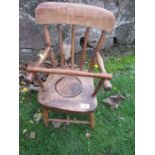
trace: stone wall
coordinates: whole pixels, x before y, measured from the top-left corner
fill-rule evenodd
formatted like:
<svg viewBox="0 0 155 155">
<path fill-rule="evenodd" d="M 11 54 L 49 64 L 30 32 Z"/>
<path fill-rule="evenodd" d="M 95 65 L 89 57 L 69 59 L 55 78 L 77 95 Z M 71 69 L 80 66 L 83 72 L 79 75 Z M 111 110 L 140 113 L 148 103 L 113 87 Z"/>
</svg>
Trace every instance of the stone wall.
<svg viewBox="0 0 155 155">
<path fill-rule="evenodd" d="M 103 7 L 113 12 L 116 18 L 116 23 L 114 31 L 112 33 L 108 34 L 104 48 L 108 49 L 109 48 L 115 43 L 126 44 L 134 44 L 135 38 L 134 34 L 135 30 L 135 25 L 134 27 L 135 21 L 135 4 L 134 0 L 58 0 L 58 2 L 68 2 L 83 3 Z M 41 2 L 47 1 L 45 0 L 20 0 L 19 23 L 19 36 L 20 54 L 19 52 L 20 59 L 20 63 L 27 63 L 33 60 L 35 56 L 44 46 L 43 36 L 42 31 L 42 26 L 35 24 L 34 13 L 35 7 Z M 56 51 L 57 49 L 57 41 L 58 39 L 57 34 L 56 27 L 52 26 L 52 28 L 50 25 L 50 30 L 51 36 L 55 36 L 52 39 L 52 45 Z M 76 51 L 80 51 L 81 49 L 79 45 L 79 41 L 82 36 L 84 35 L 85 29 L 83 28 L 79 28 L 76 32 L 77 36 L 76 37 Z M 98 29 L 92 29 L 90 36 L 90 42 L 92 42 L 92 44 L 95 44 L 96 38 L 97 40 L 100 34 Z M 70 30 L 69 26 L 65 26 L 64 28 L 65 30 L 63 36 L 64 34 L 64 40 L 65 42 L 66 38 L 70 38 Z M 48 0 L 51 1 L 53 0 Z"/>
</svg>

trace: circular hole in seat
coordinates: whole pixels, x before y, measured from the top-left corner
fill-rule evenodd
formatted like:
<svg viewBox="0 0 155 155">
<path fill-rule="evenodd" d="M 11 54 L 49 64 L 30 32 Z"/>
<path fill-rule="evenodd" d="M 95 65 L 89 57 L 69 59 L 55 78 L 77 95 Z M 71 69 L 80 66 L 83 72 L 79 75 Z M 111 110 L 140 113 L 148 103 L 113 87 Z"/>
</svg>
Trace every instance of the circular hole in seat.
<svg viewBox="0 0 155 155">
<path fill-rule="evenodd" d="M 82 84 L 80 80 L 76 77 L 68 76 L 63 76 L 65 77 L 61 77 L 56 83 L 55 88 L 58 94 L 64 97 L 75 97 L 79 95 L 82 91 Z"/>
</svg>

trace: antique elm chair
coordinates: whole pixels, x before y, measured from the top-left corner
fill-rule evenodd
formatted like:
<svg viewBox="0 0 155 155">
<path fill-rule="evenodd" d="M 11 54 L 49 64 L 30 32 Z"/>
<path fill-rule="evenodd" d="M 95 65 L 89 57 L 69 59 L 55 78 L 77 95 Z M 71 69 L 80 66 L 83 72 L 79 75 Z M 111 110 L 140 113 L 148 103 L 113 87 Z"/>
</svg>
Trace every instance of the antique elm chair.
<svg viewBox="0 0 155 155">
<path fill-rule="evenodd" d="M 107 73 L 106 72 L 102 58 L 100 54 L 100 51 L 105 41 L 105 33 L 112 31 L 114 26 L 115 20 L 113 13 L 103 8 L 83 4 L 69 3 L 49 2 L 45 2 L 37 5 L 35 12 L 35 16 L 37 23 L 43 25 L 43 29 L 46 47 L 38 56 L 37 62 L 32 65 L 28 65 L 27 70 L 27 81 L 32 82 L 36 77 L 40 85 L 40 89 L 38 95 L 38 100 L 42 107 L 43 113 L 43 118 L 45 126 L 49 126 L 49 122 L 61 122 L 74 123 L 89 124 L 92 129 L 95 125 L 94 112 L 97 106 L 97 100 L 96 95 L 101 86 L 111 81 L 112 75 Z M 94 50 L 94 55 L 90 57 L 90 61 L 88 70 L 84 70 L 84 65 L 86 57 L 86 51 L 89 35 L 91 28 L 95 28 L 101 30 L 101 34 L 96 47 Z M 75 65 L 74 59 L 75 41 L 75 33 L 76 25 L 80 26 L 84 26 L 86 28 L 83 45 L 81 57 L 79 64 Z M 71 25 L 71 47 L 70 54 L 71 58 L 70 63 L 65 63 L 65 52 L 63 48 L 62 32 L 64 23 Z M 60 55 L 60 65 L 58 62 L 51 47 L 52 44 L 48 27 L 49 24 L 57 24 L 58 28 L 58 32 Z M 67 113 L 89 114 L 89 121 L 49 118 L 48 113 L 52 111 Z M 47 80 L 43 82 L 39 77 L 38 74 L 44 73 L 48 74 Z M 93 68 L 96 61 L 100 69 L 100 73 L 93 73 Z M 45 67 L 44 63 L 46 59 L 50 59 L 51 64 L 50 68 Z M 95 89 L 93 82 L 94 78 L 98 78 L 99 81 Z"/>
</svg>

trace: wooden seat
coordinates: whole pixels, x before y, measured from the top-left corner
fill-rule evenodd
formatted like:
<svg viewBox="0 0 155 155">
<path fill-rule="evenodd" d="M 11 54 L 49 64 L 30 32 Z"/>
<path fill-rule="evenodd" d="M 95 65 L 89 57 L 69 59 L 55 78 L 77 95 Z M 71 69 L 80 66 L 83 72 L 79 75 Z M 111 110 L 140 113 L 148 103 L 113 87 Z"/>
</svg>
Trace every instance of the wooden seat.
<svg viewBox="0 0 155 155">
<path fill-rule="evenodd" d="M 39 101 L 43 106 L 57 110 L 59 110 L 71 112 L 80 112 L 78 113 L 87 112 L 91 112 L 95 110 L 97 105 L 97 101 L 96 96 L 93 97 L 91 96 L 94 90 L 94 87 L 93 78 L 89 77 L 79 77 L 75 76 L 55 75 L 50 75 L 47 80 L 44 84 L 45 85 L 44 89 L 46 90 L 40 90 L 38 98 Z"/>
<path fill-rule="evenodd" d="M 27 70 L 27 81 L 31 82 L 36 79 L 40 85 L 40 90 L 38 94 L 38 102 L 42 105 L 43 111 L 43 117 L 45 126 L 48 126 L 50 121 L 61 122 L 79 123 L 86 124 L 90 124 L 91 128 L 94 128 L 95 125 L 94 112 L 97 106 L 97 102 L 96 95 L 101 86 L 107 87 L 107 84 L 110 84 L 110 80 L 112 79 L 112 75 L 107 73 L 104 66 L 103 60 L 101 56 L 100 51 L 105 41 L 105 33 L 112 31 L 114 26 L 115 20 L 113 13 L 105 9 L 99 7 L 91 6 L 83 4 L 51 2 L 45 2 L 37 5 L 35 12 L 36 22 L 43 25 L 43 30 L 46 47 L 38 56 L 37 62 L 32 65 L 28 65 Z M 94 53 L 90 58 L 88 70 L 84 70 L 84 65 L 87 53 L 88 39 L 89 41 L 89 34 L 92 28 L 96 28 L 101 30 L 101 34 L 96 46 L 92 49 L 94 49 Z M 52 111 L 57 111 L 65 113 L 70 113 L 89 114 L 89 121 L 73 120 L 63 119 L 49 118 L 48 113 Z M 81 43 L 79 40 L 79 42 L 82 47 L 82 52 L 80 60 L 80 64 L 75 64 L 74 58 L 75 56 L 75 45 L 76 25 L 81 26 L 85 26 L 86 30 Z M 63 24 L 67 24 L 71 25 L 71 37 L 70 62 L 66 62 L 65 57 L 65 51 L 63 47 Z M 57 24 L 58 32 L 58 40 L 60 59 L 58 61 L 52 49 L 52 41 L 48 27 L 48 24 Z M 44 73 L 48 74 L 47 80 L 44 83 L 39 77 L 38 73 Z M 100 69 L 100 73 L 93 73 L 93 69 L 96 62 Z M 44 62 L 48 59 L 50 62 L 50 68 L 47 68 Z M 99 81 L 96 87 L 94 87 L 94 78 L 98 78 Z"/>
</svg>

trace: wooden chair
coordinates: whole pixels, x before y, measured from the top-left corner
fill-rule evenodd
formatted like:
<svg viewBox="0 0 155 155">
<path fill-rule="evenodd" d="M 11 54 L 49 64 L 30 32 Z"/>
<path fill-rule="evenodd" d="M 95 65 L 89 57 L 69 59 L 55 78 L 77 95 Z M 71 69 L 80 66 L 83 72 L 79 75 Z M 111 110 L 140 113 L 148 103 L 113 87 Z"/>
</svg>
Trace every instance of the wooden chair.
<svg viewBox="0 0 155 155">
<path fill-rule="evenodd" d="M 95 125 L 94 112 L 97 106 L 97 102 L 96 95 L 102 84 L 108 83 L 111 79 L 113 75 L 106 73 L 106 72 L 102 58 L 100 54 L 100 51 L 105 40 L 105 33 L 113 30 L 115 19 L 113 13 L 105 9 L 99 7 L 82 4 L 69 3 L 49 2 L 45 2 L 38 5 L 35 11 L 35 15 L 37 23 L 43 25 L 43 28 L 46 46 L 45 50 L 41 52 L 38 57 L 38 61 L 33 65 L 28 65 L 27 70 L 27 80 L 32 82 L 36 76 L 41 88 L 38 94 L 38 100 L 41 105 L 43 109 L 43 117 L 45 126 L 48 126 L 50 121 L 59 122 L 65 122 L 74 123 L 89 124 L 93 129 Z M 101 34 L 93 55 L 90 59 L 90 64 L 88 70 L 83 69 L 85 61 L 86 55 L 86 48 L 91 28 L 96 28 L 101 30 Z M 76 68 L 74 63 L 75 37 L 75 33 L 76 25 L 82 26 L 86 27 L 85 37 L 83 45 L 82 54 L 80 64 Z M 72 38 L 71 43 L 71 60 L 70 64 L 65 62 L 65 52 L 63 48 L 62 32 L 63 24 L 67 24 L 71 25 L 71 34 Z M 48 28 L 48 24 L 58 24 L 59 47 L 60 49 L 60 66 L 57 62 L 52 49 L 52 44 Z M 66 113 L 70 113 L 89 114 L 89 121 L 73 120 L 63 119 L 49 118 L 48 115 L 49 111 L 56 111 Z M 39 79 L 38 73 L 47 73 L 49 78 L 44 82 Z M 100 67 L 101 73 L 93 73 L 93 68 L 96 61 Z M 42 63 L 48 58 L 50 60 L 52 67 L 47 69 Z M 95 77 L 96 78 L 100 79 L 95 89 L 93 81 Z"/>
</svg>

